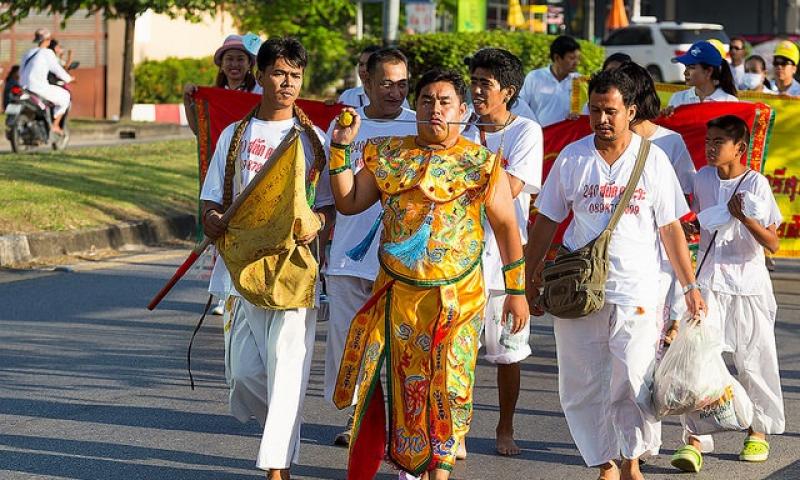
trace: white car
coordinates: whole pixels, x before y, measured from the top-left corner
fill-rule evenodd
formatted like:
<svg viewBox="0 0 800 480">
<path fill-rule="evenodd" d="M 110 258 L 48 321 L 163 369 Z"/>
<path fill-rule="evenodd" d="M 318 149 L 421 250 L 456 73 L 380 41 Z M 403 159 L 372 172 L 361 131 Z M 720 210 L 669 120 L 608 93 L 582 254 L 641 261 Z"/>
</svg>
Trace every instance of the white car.
<svg viewBox="0 0 800 480">
<path fill-rule="evenodd" d="M 633 61 L 645 67 L 657 82 L 684 82 L 684 65 L 677 63 L 671 63 L 672 58 L 684 54 L 694 42 L 715 38 L 719 40 L 728 48 L 729 38 L 720 24 L 674 22 L 655 22 L 644 17 L 629 26 L 614 31 L 603 42 L 607 56 L 618 52 L 630 55 Z"/>
</svg>

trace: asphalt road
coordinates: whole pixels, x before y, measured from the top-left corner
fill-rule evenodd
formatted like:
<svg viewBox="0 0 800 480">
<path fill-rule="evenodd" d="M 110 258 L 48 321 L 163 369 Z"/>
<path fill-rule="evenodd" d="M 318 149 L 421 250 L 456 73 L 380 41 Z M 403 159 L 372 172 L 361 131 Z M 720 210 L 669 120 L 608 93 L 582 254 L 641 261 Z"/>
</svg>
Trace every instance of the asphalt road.
<svg viewBox="0 0 800 480">
<path fill-rule="evenodd" d="M 253 465 L 261 432 L 255 421 L 243 426 L 227 414 L 227 389 L 224 383 L 222 337 L 219 317 L 214 317 L 201 332 L 195 344 L 192 362 L 198 389 L 190 391 L 185 368 L 186 345 L 204 302 L 204 281 L 184 279 L 154 313 L 143 308 L 186 254 L 175 250 L 132 255 L 97 263 L 78 264 L 72 272 L 0 271 L 0 479 L 162 480 L 205 479 L 255 480 L 264 476 Z M 494 456 L 494 428 L 498 414 L 493 368 L 483 362 L 478 366 L 474 422 L 468 438 L 469 459 L 457 465 L 453 479 L 595 479 L 595 470 L 586 468 L 572 442 L 557 397 L 557 372 L 551 323 L 539 317 L 533 323 L 534 356 L 522 365 L 522 390 L 517 417 L 517 434 L 523 454 L 511 459 Z M 781 308 L 776 326 L 788 419 L 786 435 L 772 439 L 772 456 L 767 464 L 742 464 L 736 460 L 743 434 L 717 435 L 718 452 L 707 457 L 703 472 L 695 476 L 679 473 L 668 465 L 668 456 L 678 445 L 680 434 L 676 420 L 665 422 L 663 454 L 643 467 L 648 479 L 800 479 L 800 295 L 800 282 L 789 280 L 777 284 Z M 326 326 L 324 322 L 319 325 L 311 382 L 305 406 L 300 464 L 293 469 L 295 479 L 345 479 L 346 450 L 330 444 L 346 417 L 322 400 L 323 351 Z M 384 480 L 398 478 L 388 467 L 377 478 Z"/>
</svg>

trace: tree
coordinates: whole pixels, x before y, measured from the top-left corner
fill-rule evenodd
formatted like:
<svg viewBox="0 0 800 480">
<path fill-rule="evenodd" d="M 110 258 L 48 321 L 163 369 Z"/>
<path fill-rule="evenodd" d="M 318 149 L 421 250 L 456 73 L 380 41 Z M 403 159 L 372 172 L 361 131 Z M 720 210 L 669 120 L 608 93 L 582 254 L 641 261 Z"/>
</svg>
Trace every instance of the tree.
<svg viewBox="0 0 800 480">
<path fill-rule="evenodd" d="M 348 39 L 352 34 L 349 29 L 355 24 L 355 6 L 351 0 L 241 0 L 236 3 L 236 9 L 229 9 L 241 31 L 252 31 L 269 36 L 292 36 L 300 40 L 309 52 L 309 63 L 306 76 L 307 86 L 313 93 L 320 93 L 333 81 L 343 78 L 354 64 L 353 52 L 347 51 Z"/>
<path fill-rule="evenodd" d="M 28 16 L 31 11 L 62 15 L 65 20 L 84 8 L 90 15 L 99 12 L 107 19 L 123 19 L 125 23 L 124 56 L 121 101 L 121 118 L 130 118 L 133 102 L 133 46 L 136 17 L 148 10 L 166 14 L 174 17 L 182 14 L 192 18 L 203 12 L 215 13 L 223 2 L 216 0 L 14 0 L 6 4 L 0 14 L 0 30 L 5 29 Z"/>
</svg>

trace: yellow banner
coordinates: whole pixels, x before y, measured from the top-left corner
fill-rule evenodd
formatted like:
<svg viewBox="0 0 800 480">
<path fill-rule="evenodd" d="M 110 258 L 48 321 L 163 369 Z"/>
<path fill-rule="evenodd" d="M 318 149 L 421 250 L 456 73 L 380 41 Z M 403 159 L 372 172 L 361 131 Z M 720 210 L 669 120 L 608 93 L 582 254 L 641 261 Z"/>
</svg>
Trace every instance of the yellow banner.
<svg viewBox="0 0 800 480">
<path fill-rule="evenodd" d="M 775 121 L 767 142 L 767 154 L 760 170 L 769 180 L 772 190 L 782 214 L 784 222 L 778 230 L 782 242 L 777 257 L 800 257 L 800 180 L 800 139 L 796 132 L 800 131 L 800 98 L 790 98 L 781 96 L 751 92 L 739 92 L 739 100 L 763 103 L 770 106 L 775 113 Z M 588 77 L 580 77 L 573 82 L 571 113 L 580 114 L 587 102 Z M 656 83 L 656 88 L 662 104 L 666 106 L 673 93 L 688 88 L 684 85 Z"/>
</svg>

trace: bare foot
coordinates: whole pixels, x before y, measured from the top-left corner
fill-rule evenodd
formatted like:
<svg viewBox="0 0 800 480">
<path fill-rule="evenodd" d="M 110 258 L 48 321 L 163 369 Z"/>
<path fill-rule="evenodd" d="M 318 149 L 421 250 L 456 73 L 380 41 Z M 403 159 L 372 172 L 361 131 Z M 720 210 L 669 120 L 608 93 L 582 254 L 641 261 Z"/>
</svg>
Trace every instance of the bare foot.
<svg viewBox="0 0 800 480">
<path fill-rule="evenodd" d="M 613 461 L 606 464 L 600 466 L 600 474 L 597 480 L 620 480 L 620 471 L 617 465 Z"/>
<path fill-rule="evenodd" d="M 509 433 L 502 433 L 498 432 L 496 436 L 496 450 L 499 455 L 504 456 L 512 456 L 520 454 L 520 450 L 514 440 L 513 431 Z"/>
<path fill-rule="evenodd" d="M 625 459 L 622 464 L 621 471 L 620 480 L 645 480 L 644 476 L 641 472 L 639 468 L 639 463 L 638 459 L 630 460 Z"/>
<path fill-rule="evenodd" d="M 467 458 L 467 454 L 466 445 L 465 439 L 462 439 L 457 448 L 456 455 L 456 460 L 463 460 Z"/>
</svg>

